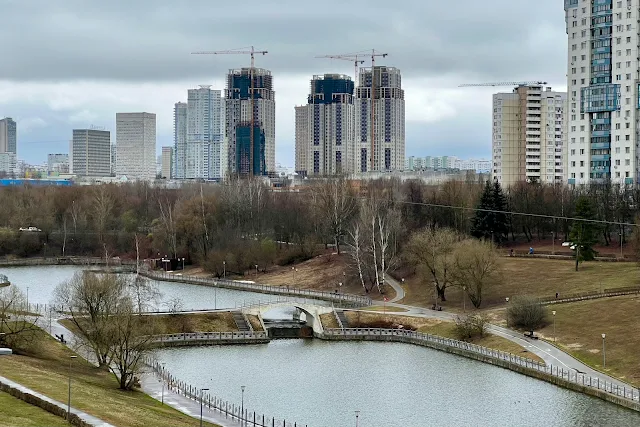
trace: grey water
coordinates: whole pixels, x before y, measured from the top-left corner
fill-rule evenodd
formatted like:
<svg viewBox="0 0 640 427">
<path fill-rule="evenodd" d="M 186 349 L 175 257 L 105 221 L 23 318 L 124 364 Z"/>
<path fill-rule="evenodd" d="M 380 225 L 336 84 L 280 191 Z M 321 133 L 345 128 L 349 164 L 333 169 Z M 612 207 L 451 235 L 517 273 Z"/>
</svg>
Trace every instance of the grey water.
<svg viewBox="0 0 640 427">
<path fill-rule="evenodd" d="M 226 289 L 175 282 L 152 281 L 160 292 L 160 296 L 151 309 L 162 311 L 168 310 L 173 299 L 180 299 L 182 310 L 227 309 L 231 309 L 245 305 L 263 303 L 269 301 L 275 301 L 278 297 L 265 294 Z M 75 273 L 84 269 L 79 266 L 28 266 L 26 267 L 0 267 L 0 274 L 5 274 L 11 283 L 20 289 L 23 293 L 28 294 L 29 304 L 53 304 L 54 290 L 59 284 L 72 278 Z M 322 301 L 314 301 L 313 304 L 328 304 Z"/>
<path fill-rule="evenodd" d="M 600 400 L 487 364 L 430 349 L 399 343 L 349 342 L 331 342 L 314 340 L 276 340 L 266 345 L 178 348 L 157 350 L 156 356 L 174 376 L 198 388 L 209 388 L 211 394 L 238 404 L 241 399 L 241 386 L 246 386 L 244 397 L 245 407 L 262 415 L 313 427 L 355 426 L 355 411 L 359 411 L 359 427 L 499 426 L 640 426 L 640 414 Z"/>
</svg>

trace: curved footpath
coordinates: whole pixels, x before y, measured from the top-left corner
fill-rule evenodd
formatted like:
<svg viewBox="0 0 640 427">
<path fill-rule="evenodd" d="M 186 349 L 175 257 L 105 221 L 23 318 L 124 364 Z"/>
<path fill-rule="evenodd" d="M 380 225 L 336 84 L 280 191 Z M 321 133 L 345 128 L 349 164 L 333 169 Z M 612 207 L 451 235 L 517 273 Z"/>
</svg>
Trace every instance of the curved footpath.
<svg viewBox="0 0 640 427">
<path fill-rule="evenodd" d="M 573 370 L 579 373 L 583 373 L 606 382 L 615 384 L 620 388 L 636 388 L 630 384 L 593 369 L 576 359 L 572 356 L 549 343 L 545 341 L 525 338 L 523 334 L 509 329 L 494 325 L 489 325 L 487 328 L 490 333 L 507 339 L 525 348 L 532 353 L 544 360 L 545 364 L 560 368 Z M 448 321 L 454 321 L 459 316 L 453 313 L 442 311 L 437 311 L 398 303 L 398 298 L 391 301 L 386 305 L 404 309 L 408 311 L 396 314 Z M 401 285 L 393 278 L 387 277 L 387 283 L 395 289 L 399 288 L 402 289 Z M 404 297 L 404 290 L 402 294 Z"/>
</svg>

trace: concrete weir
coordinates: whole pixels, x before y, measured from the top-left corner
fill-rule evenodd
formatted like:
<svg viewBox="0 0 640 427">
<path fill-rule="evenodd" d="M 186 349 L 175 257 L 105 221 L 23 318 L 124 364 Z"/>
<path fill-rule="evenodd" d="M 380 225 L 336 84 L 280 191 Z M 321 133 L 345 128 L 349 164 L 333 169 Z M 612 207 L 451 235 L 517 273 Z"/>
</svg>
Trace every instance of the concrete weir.
<svg viewBox="0 0 640 427">
<path fill-rule="evenodd" d="M 324 331 L 320 318 L 321 315 L 331 313 L 333 312 L 333 307 L 319 306 L 309 304 L 305 304 L 293 302 L 282 302 L 284 303 L 264 304 L 260 304 L 242 309 L 245 315 L 255 315 L 262 319 L 263 314 L 278 308 L 288 308 L 293 307 L 305 314 L 306 318 L 306 325 L 311 328 L 314 334 L 322 334 Z M 266 331 L 266 326 L 263 321 L 263 325 Z"/>
</svg>

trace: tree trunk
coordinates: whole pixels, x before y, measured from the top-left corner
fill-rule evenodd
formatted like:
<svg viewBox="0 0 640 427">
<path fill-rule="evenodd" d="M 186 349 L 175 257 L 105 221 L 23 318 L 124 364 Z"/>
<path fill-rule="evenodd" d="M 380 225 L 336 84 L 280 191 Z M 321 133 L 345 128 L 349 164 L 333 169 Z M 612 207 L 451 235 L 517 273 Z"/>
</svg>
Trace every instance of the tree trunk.
<svg viewBox="0 0 640 427">
<path fill-rule="evenodd" d="M 443 302 L 446 302 L 445 293 L 446 287 L 442 286 L 443 287 L 440 287 L 436 285 L 437 293 L 438 298 Z"/>
</svg>

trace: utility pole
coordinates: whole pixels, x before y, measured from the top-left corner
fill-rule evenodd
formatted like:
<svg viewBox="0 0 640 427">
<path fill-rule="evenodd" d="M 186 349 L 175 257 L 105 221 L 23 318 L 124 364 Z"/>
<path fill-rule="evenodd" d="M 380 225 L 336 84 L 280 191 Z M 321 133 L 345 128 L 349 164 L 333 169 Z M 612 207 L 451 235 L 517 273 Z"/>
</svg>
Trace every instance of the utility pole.
<svg viewBox="0 0 640 427">
<path fill-rule="evenodd" d="M 253 162 L 254 142 L 255 110 L 255 84 L 254 80 L 255 74 L 255 54 L 260 54 L 264 55 L 269 52 L 265 50 L 255 50 L 254 46 L 250 46 L 249 48 L 243 48 L 235 50 L 213 51 L 206 51 L 192 52 L 192 54 L 218 55 L 223 54 L 249 54 L 251 59 L 251 66 L 249 71 L 250 85 L 250 106 L 251 110 L 250 127 L 250 138 L 249 161 L 248 176 L 253 178 L 254 174 Z M 242 49 L 250 49 L 251 50 L 244 50 Z"/>
</svg>

